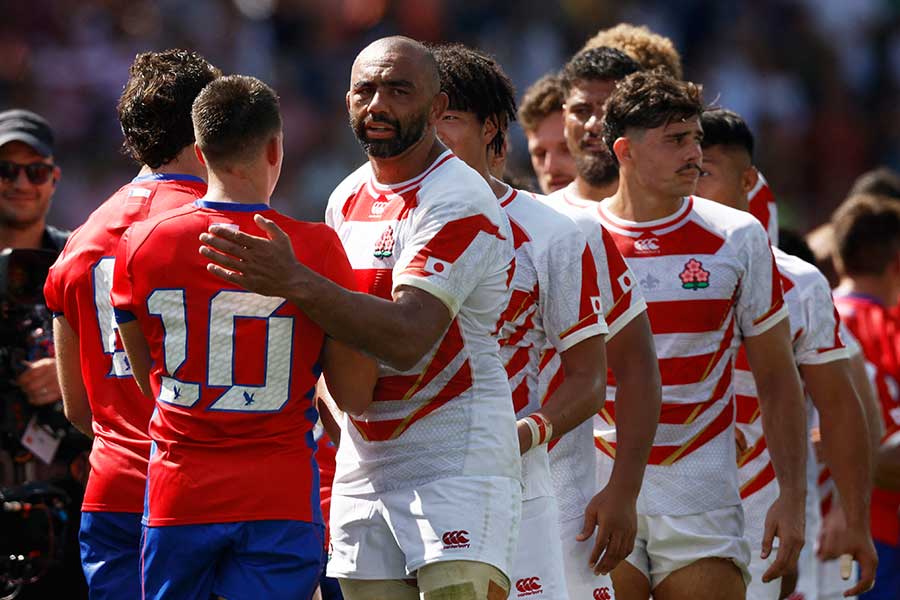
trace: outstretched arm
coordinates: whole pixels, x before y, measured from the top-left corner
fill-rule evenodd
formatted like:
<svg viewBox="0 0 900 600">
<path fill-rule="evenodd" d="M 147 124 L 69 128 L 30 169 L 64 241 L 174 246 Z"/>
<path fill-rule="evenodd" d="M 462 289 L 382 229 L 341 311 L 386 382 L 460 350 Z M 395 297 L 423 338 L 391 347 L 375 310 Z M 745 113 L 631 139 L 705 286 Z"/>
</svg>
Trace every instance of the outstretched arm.
<svg viewBox="0 0 900 600">
<path fill-rule="evenodd" d="M 443 335 L 452 320 L 450 310 L 441 300 L 429 293 L 411 286 L 399 286 L 394 293 L 393 302 L 367 294 L 349 291 L 303 265 L 296 259 L 290 239 L 274 222 L 256 214 L 256 224 L 269 236 L 265 238 L 215 225 L 200 238 L 205 245 L 199 251 L 214 263 L 208 266 L 209 271 L 221 278 L 261 295 L 283 297 L 300 308 L 331 337 L 364 352 L 401 371 L 407 370 L 416 365 Z"/>
</svg>

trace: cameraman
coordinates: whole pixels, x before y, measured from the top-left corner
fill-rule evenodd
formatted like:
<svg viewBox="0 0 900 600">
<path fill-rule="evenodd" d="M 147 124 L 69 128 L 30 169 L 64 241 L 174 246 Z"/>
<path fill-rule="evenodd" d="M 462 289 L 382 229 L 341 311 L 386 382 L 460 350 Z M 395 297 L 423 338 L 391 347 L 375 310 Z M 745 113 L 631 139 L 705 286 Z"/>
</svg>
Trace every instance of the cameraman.
<svg viewBox="0 0 900 600">
<path fill-rule="evenodd" d="M 0 299 L 0 317 L 3 321 L 0 345 L 0 451 L 0 541 L 0 597 L 35 598 L 86 598 L 86 586 L 78 559 L 78 519 L 87 471 L 86 451 L 90 442 L 67 425 L 63 413 L 51 335 L 52 323 L 41 291 L 50 265 L 63 248 L 69 233 L 46 224 L 46 218 L 61 172 L 53 157 L 54 135 L 47 121 L 31 111 L 16 109 L 0 112 Z"/>
</svg>

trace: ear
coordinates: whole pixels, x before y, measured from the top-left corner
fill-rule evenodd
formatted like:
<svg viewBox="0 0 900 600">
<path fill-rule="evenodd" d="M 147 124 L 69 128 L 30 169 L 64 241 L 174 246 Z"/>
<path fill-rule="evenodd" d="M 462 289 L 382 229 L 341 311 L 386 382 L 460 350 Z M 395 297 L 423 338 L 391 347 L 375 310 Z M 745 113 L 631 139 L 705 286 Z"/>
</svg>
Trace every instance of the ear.
<svg viewBox="0 0 900 600">
<path fill-rule="evenodd" d="M 278 135 L 273 135 L 266 144 L 266 156 L 267 162 L 271 165 L 276 165 L 281 158 L 282 146 Z"/>
<path fill-rule="evenodd" d="M 632 158 L 632 148 L 631 141 L 626 137 L 618 137 L 614 143 L 612 149 L 620 165 L 624 165 L 630 163 Z"/>
<path fill-rule="evenodd" d="M 61 177 L 61 168 L 57 165 L 55 165 L 53 170 L 52 177 L 52 183 L 54 187 L 55 187 Z"/>
<path fill-rule="evenodd" d="M 447 109 L 449 105 L 449 98 L 445 92 L 439 92 L 433 99 L 430 113 L 429 114 L 429 124 L 432 125 L 436 123 Z"/>
<path fill-rule="evenodd" d="M 499 129 L 496 118 L 494 116 L 490 116 L 485 121 L 482 127 L 482 142 L 485 146 L 493 140 Z"/>
<path fill-rule="evenodd" d="M 345 102 L 348 112 L 350 111 L 350 107 L 351 103 L 350 99 L 351 95 L 351 91 L 350 93 L 349 89 L 345 95 Z"/>
<path fill-rule="evenodd" d="M 196 156 L 201 165 L 206 166 L 206 162 L 204 157 L 197 143 L 194 143 L 193 147 L 194 147 L 195 156 Z"/>
<path fill-rule="evenodd" d="M 741 175 L 741 187 L 745 195 L 748 195 L 758 181 L 758 171 L 755 166 L 752 165 L 744 170 Z"/>
</svg>

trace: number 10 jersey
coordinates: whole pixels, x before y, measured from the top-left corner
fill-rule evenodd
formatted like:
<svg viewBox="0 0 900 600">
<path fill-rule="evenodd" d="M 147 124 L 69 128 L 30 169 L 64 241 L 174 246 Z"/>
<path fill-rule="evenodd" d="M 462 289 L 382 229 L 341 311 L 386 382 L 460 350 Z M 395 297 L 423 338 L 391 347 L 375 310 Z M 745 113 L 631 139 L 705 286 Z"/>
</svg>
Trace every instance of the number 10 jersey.
<svg viewBox="0 0 900 600">
<path fill-rule="evenodd" d="M 265 520 L 297 520 L 322 523 L 312 429 L 318 417 L 311 403 L 325 334 L 296 307 L 282 298 L 262 296 L 242 290 L 206 272 L 207 259 L 200 255 L 198 236 L 215 223 L 229 224 L 254 235 L 263 235 L 253 221 L 254 213 L 262 213 L 289 233 L 298 261 L 342 286 L 353 288 L 354 276 L 337 236 L 325 225 L 298 222 L 261 205 L 201 201 L 138 224 L 125 232 L 117 252 L 111 297 L 118 323 L 136 318 L 152 352 L 151 382 L 157 405 L 150 423 L 151 451 L 144 519 L 149 526 Z"/>
</svg>

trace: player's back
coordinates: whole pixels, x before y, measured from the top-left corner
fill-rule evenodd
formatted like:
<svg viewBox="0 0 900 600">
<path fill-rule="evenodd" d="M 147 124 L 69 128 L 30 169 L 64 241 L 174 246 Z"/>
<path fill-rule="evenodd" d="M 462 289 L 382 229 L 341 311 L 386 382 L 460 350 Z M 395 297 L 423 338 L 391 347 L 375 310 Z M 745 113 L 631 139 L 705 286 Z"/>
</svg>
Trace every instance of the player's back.
<svg viewBox="0 0 900 600">
<path fill-rule="evenodd" d="M 113 295 L 119 321 L 136 317 L 150 346 L 152 359 L 151 380 L 157 406 L 149 431 L 155 445 L 149 466 L 146 517 L 150 526 L 274 519 L 322 522 L 318 502 L 318 472 L 313 455 L 315 448 L 312 430 L 318 416 L 311 403 L 325 334 L 300 311 L 283 299 L 252 294 L 220 280 L 206 270 L 207 260 L 198 253 L 198 236 L 215 223 L 228 224 L 254 235 L 263 235 L 252 219 L 257 212 L 273 220 L 290 235 L 298 261 L 349 288 L 353 279 L 336 235 L 324 225 L 298 222 L 261 205 L 201 201 L 141 223 L 124 235 L 118 254 Z"/>
<path fill-rule="evenodd" d="M 91 471 L 82 508 L 87 511 L 142 512 L 150 443 L 147 428 L 154 405 L 141 394 L 131 375 L 131 370 L 116 334 L 116 326 L 109 298 L 112 281 L 114 255 L 120 237 L 129 226 L 153 215 L 188 204 L 204 194 L 207 186 L 200 178 L 183 175 L 150 175 L 137 178 L 121 188 L 94 211 L 72 235 L 50 273 L 45 288 L 48 305 L 54 313 L 62 313 L 78 336 L 82 375 L 92 415 L 94 439 L 91 457 Z"/>
<path fill-rule="evenodd" d="M 340 236 L 362 291 L 389 299 L 399 285 L 419 288 L 445 303 L 452 318 L 446 333 L 413 368 L 402 372 L 381 363 L 372 405 L 359 417 L 348 417 L 338 453 L 334 493 L 364 493 L 406 488 L 449 477 L 466 476 L 519 477 L 520 469 L 509 386 L 494 333 L 501 312 L 507 301 L 514 253 L 509 223 L 489 186 L 481 176 L 447 150 L 416 178 L 388 186 L 377 181 L 368 162 L 350 176 L 331 194 L 325 220 Z"/>
</svg>

